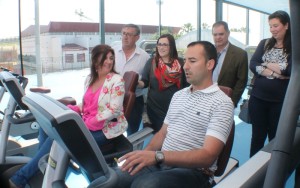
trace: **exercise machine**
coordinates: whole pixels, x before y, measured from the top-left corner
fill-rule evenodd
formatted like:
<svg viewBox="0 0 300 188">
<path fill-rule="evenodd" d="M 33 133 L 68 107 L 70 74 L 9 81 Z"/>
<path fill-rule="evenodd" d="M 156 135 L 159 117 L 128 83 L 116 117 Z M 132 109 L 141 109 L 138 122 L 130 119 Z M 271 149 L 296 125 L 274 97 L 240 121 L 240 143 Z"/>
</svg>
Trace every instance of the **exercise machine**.
<svg viewBox="0 0 300 188">
<path fill-rule="evenodd" d="M 5 163 L 5 156 L 10 155 L 8 156 L 16 155 L 31 156 L 35 153 L 37 141 L 32 140 L 32 145 L 28 141 L 24 146 L 20 141 L 26 138 L 21 136 L 23 136 L 35 134 L 35 138 L 39 129 L 39 125 L 35 121 L 34 117 L 29 113 L 27 108 L 21 101 L 22 96 L 24 96 L 24 90 L 28 83 L 28 79 L 22 76 L 18 75 L 14 75 L 11 73 L 3 70 L 0 74 L 0 79 L 2 84 L 5 89 L 10 95 L 7 105 L 6 109 L 4 110 L 4 114 L 0 136 L 0 164 Z M 22 121 L 11 122 L 10 119 L 12 117 L 17 120 L 22 118 Z M 24 112 L 16 114 L 17 109 L 19 111 L 24 111 Z M 11 91 L 12 86 L 16 88 L 14 91 Z M 19 141 L 13 138 L 19 136 Z"/>
</svg>

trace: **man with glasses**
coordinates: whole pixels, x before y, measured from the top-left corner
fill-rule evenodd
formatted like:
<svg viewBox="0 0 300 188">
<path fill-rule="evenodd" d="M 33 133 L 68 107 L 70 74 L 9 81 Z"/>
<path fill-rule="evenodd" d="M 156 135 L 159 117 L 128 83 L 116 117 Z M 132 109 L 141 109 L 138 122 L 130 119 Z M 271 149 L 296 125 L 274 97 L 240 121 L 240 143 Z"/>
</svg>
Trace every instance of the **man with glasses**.
<svg viewBox="0 0 300 188">
<path fill-rule="evenodd" d="M 217 82 L 218 85 L 230 87 L 233 91 L 232 98 L 235 108 L 236 107 L 243 93 L 247 83 L 248 77 L 248 59 L 246 51 L 230 43 L 228 39 L 230 34 L 229 28 L 227 23 L 223 21 L 220 21 L 213 24 L 212 33 L 216 49 L 217 49 L 218 55 L 217 65 L 213 73 L 213 82 Z"/>
<path fill-rule="evenodd" d="M 122 75 L 128 71 L 134 71 L 138 73 L 140 79 L 142 74 L 144 67 L 147 61 L 150 57 L 149 54 L 135 44 L 140 39 L 140 29 L 137 25 L 133 24 L 127 24 L 122 27 L 121 33 L 122 37 L 122 45 L 116 46 L 114 47 L 115 53 L 116 71 Z M 142 119 L 142 115 L 144 108 L 143 89 L 136 88 L 136 99 L 132 111 L 128 120 L 128 124 L 127 135 L 130 135 L 138 131 Z"/>
</svg>

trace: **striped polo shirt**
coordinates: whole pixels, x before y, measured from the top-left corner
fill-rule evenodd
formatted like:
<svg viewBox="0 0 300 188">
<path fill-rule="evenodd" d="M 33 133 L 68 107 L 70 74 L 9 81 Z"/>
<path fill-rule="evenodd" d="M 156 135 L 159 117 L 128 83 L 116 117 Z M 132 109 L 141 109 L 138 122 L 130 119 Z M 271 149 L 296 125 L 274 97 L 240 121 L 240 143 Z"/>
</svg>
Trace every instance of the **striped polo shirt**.
<svg viewBox="0 0 300 188">
<path fill-rule="evenodd" d="M 233 120 L 233 112 L 234 108 L 231 99 L 223 92 L 219 88 L 216 83 L 213 85 L 203 90 L 191 92 L 191 86 L 183 89 L 175 93 L 170 104 L 164 123 L 168 125 L 166 138 L 163 144 L 162 150 L 169 151 L 179 151 L 190 150 L 203 147 L 206 134 L 212 136 L 220 140 L 225 143 L 230 132 Z"/>
</svg>

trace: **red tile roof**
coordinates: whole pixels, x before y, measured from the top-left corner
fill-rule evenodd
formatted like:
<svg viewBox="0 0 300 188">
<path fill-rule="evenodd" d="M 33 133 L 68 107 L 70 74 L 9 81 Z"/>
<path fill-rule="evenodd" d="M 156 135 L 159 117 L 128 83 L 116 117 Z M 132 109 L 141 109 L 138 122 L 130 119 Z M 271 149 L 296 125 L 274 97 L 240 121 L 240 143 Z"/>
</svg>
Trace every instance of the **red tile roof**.
<svg viewBox="0 0 300 188">
<path fill-rule="evenodd" d="M 99 23 L 79 22 L 51 22 L 47 25 L 40 25 L 40 33 L 51 33 L 70 32 L 99 32 Z M 120 33 L 122 28 L 124 24 L 105 23 L 105 32 L 114 33 Z M 153 33 L 157 32 L 158 26 L 150 25 L 139 25 L 140 29 L 141 29 L 141 33 L 149 33 L 153 34 Z M 22 31 L 22 36 L 29 36 L 34 35 L 34 31 L 35 27 L 36 26 L 32 25 Z M 173 32 L 174 33 L 178 33 L 181 28 L 179 27 L 169 27 Z"/>
<path fill-rule="evenodd" d="M 66 44 L 62 46 L 62 50 L 65 51 L 79 51 L 86 50 L 88 49 L 84 47 L 74 43 L 68 43 L 70 44 Z"/>
</svg>

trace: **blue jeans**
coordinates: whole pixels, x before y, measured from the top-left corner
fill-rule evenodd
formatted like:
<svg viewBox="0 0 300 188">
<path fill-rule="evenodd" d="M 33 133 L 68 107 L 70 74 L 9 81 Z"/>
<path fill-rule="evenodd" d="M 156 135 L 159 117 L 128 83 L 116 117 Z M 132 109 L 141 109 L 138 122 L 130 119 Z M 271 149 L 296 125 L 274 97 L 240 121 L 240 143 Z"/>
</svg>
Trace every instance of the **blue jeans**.
<svg viewBox="0 0 300 188">
<path fill-rule="evenodd" d="M 39 134 L 38 138 L 39 142 L 39 149 L 35 156 L 34 156 L 30 162 L 26 164 L 15 173 L 11 178 L 11 180 L 16 186 L 21 187 L 25 187 L 25 186 L 31 177 L 32 177 L 37 173 L 39 169 L 38 167 L 38 163 L 41 158 L 42 157 L 48 153 L 49 153 L 52 145 L 53 139 L 49 138 L 46 134 L 42 129 L 39 129 Z"/>
<path fill-rule="evenodd" d="M 106 138 L 102 130 L 98 130 L 100 131 L 90 131 L 93 137 L 97 143 L 99 147 L 100 146 L 103 145 L 109 142 L 109 139 Z"/>
<path fill-rule="evenodd" d="M 39 169 L 38 167 L 38 163 L 41 158 L 42 157 L 50 152 L 51 147 L 53 142 L 53 139 L 49 138 L 45 132 L 41 129 L 39 129 L 39 137 L 38 135 L 39 143 L 39 150 L 29 163 L 26 164 L 15 173 L 11 178 L 11 180 L 16 186 L 21 187 L 25 187 L 25 186 L 30 179 L 31 178 L 37 173 Z M 92 135 L 96 141 L 99 146 L 108 142 L 109 141 L 105 136 L 101 129 L 100 131 L 90 131 Z"/>
<path fill-rule="evenodd" d="M 115 170 L 118 176 L 118 184 L 117 188 L 157 188 L 161 187 L 166 188 L 208 188 L 212 187 L 209 181 L 209 177 L 205 175 L 200 171 L 196 169 L 182 168 L 176 168 L 164 166 L 149 166 L 151 167 L 146 167 L 136 174 L 137 175 L 132 176 L 126 172 L 122 172 L 117 166 Z"/>
</svg>

